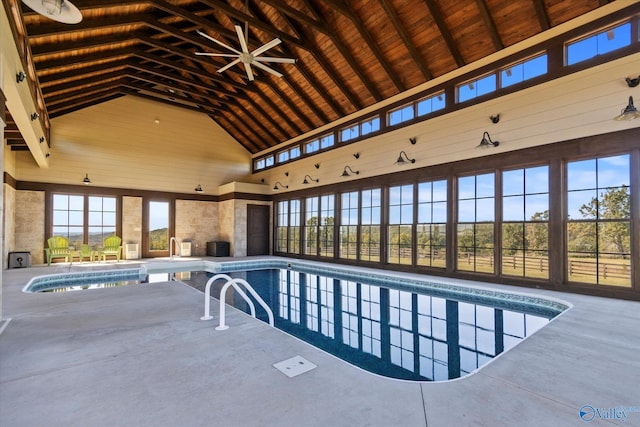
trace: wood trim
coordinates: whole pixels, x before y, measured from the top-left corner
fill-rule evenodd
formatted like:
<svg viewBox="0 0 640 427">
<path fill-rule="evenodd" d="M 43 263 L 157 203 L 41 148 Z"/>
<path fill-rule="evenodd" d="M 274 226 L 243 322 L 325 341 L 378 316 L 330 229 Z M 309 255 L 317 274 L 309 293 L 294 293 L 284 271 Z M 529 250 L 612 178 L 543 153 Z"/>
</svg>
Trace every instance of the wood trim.
<svg viewBox="0 0 640 427">
<path fill-rule="evenodd" d="M 8 172 L 4 171 L 3 176 L 3 182 L 8 185 L 14 189 L 17 189 L 17 182 L 14 177 L 9 174 Z"/>
</svg>

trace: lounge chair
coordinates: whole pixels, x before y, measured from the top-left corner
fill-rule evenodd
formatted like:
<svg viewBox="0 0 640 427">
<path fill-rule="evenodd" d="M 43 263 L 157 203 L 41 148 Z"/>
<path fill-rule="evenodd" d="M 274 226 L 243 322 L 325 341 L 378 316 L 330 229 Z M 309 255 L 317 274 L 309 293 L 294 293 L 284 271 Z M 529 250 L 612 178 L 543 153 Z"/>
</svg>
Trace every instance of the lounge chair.
<svg viewBox="0 0 640 427">
<path fill-rule="evenodd" d="M 99 261 L 101 257 L 106 262 L 106 256 L 111 255 L 115 256 L 118 262 L 120 261 L 122 249 L 121 238 L 117 236 L 113 235 L 108 237 L 103 240 L 103 247 L 96 253 Z"/>
<path fill-rule="evenodd" d="M 47 240 L 48 248 L 45 248 L 47 263 L 50 266 L 52 259 L 57 258 L 65 258 L 65 262 L 72 262 L 72 251 L 69 246 L 68 239 L 64 237 L 60 236 L 53 236 Z"/>
</svg>

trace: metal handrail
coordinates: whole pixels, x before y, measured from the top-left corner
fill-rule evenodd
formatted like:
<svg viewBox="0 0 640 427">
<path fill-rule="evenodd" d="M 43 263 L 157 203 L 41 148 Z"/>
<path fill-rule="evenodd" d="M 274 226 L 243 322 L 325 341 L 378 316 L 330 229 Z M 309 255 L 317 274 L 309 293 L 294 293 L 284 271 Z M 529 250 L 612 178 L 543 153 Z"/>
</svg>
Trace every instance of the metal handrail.
<svg viewBox="0 0 640 427">
<path fill-rule="evenodd" d="M 205 296 L 204 315 L 199 319 L 204 320 L 210 320 L 213 318 L 210 314 L 211 287 L 214 282 L 219 279 L 226 279 L 228 282 L 233 280 L 229 275 L 220 273 L 215 275 L 209 279 L 205 287 Z M 246 295 L 239 285 L 234 283 L 234 289 L 248 302 L 252 316 L 255 317 L 255 307 L 253 303 Z"/>
<path fill-rule="evenodd" d="M 219 330 L 224 330 L 228 329 L 228 325 L 225 324 L 226 310 L 225 295 L 228 288 L 232 286 L 237 290 L 238 286 L 235 284 L 240 284 L 244 286 L 265 310 L 268 316 L 270 325 L 274 327 L 274 317 L 272 311 L 266 303 L 246 280 L 238 278 L 229 281 L 222 287 L 220 294 L 220 321 L 219 326 L 214 329 Z M 244 292 L 239 292 L 240 295 L 251 305 L 251 301 Z M 251 316 L 255 317 L 255 311 Z"/>
</svg>

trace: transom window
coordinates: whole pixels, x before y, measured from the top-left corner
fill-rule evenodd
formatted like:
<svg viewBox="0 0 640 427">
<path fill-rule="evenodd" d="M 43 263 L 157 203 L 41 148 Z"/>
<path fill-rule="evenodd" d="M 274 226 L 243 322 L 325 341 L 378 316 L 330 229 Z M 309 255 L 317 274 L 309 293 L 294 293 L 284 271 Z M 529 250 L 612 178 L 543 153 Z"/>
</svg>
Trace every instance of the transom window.
<svg viewBox="0 0 640 427">
<path fill-rule="evenodd" d="M 572 65 L 621 48 L 631 44 L 631 23 L 627 22 L 607 29 L 566 44 L 566 65 Z"/>
</svg>

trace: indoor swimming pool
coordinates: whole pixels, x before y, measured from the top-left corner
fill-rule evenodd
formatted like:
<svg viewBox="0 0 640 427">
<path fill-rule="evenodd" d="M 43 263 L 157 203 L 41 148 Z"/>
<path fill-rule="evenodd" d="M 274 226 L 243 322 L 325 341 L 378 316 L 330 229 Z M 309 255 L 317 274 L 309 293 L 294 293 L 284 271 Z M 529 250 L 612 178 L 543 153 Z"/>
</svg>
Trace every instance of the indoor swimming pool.
<svg viewBox="0 0 640 427">
<path fill-rule="evenodd" d="M 460 378 L 476 371 L 538 330 L 570 306 L 564 302 L 519 294 L 426 281 L 389 272 L 356 272 L 343 267 L 305 262 L 243 262 L 213 263 L 205 261 L 201 269 L 188 271 L 162 271 L 161 267 L 82 273 L 71 273 L 74 277 L 58 275 L 42 276 L 45 281 L 32 280 L 23 290 L 34 292 L 52 288 L 69 290 L 99 288 L 101 284 L 119 282 L 144 283 L 176 280 L 203 291 L 207 282 L 214 274 L 223 272 L 232 277 L 247 280 L 272 311 L 276 327 L 358 367 L 379 375 L 405 380 L 440 381 Z M 248 313 L 250 305 L 231 288 L 224 299 L 226 303 Z M 225 281 L 220 279 L 213 284 L 211 296 L 218 299 Z M 256 309 L 256 318 L 267 321 L 265 310 Z M 201 313 L 201 307 L 194 307 L 194 313 Z"/>
</svg>

